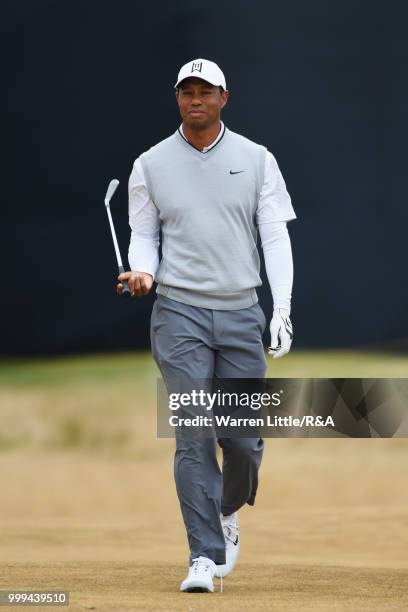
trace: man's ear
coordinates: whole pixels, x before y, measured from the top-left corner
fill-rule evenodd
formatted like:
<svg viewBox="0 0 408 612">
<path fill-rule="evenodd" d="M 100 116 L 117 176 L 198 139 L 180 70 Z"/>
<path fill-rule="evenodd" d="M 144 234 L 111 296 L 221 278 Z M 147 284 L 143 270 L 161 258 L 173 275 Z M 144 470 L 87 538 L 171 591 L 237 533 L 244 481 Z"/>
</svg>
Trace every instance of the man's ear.
<svg viewBox="0 0 408 612">
<path fill-rule="evenodd" d="M 229 92 L 228 90 L 224 90 L 221 94 L 222 101 L 221 108 L 224 108 L 226 105 L 228 101 L 229 97 Z"/>
</svg>

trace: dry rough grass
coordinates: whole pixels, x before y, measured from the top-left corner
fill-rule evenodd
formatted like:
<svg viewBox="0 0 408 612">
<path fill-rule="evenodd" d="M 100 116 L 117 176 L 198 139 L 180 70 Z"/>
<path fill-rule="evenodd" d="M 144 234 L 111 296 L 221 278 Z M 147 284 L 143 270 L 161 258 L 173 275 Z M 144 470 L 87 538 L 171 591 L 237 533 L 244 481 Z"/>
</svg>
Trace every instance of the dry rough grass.
<svg viewBox="0 0 408 612">
<path fill-rule="evenodd" d="M 49 383 L 40 368 L 37 379 L 28 369 L 15 372 L 0 390 L 0 414 L 3 444 L 0 456 L 0 589 L 69 589 L 72 610 L 124 610 L 197 612 L 203 610 L 259 610 L 332 612 L 408 610 L 408 489 L 406 485 L 408 440 L 280 439 L 267 440 L 256 507 L 241 509 L 242 551 L 236 571 L 224 581 L 224 591 L 211 594 L 179 594 L 178 587 L 186 572 L 187 546 L 172 477 L 172 440 L 157 440 L 155 432 L 154 380 L 157 372 L 149 360 L 137 362 L 138 376 L 133 378 L 132 357 L 120 363 L 120 375 L 115 369 L 115 357 L 106 360 L 92 362 L 92 378 L 86 378 L 86 360 L 79 360 L 77 375 L 73 361 L 52 370 Z M 116 375 L 107 378 L 108 370 Z M 336 376 L 343 375 L 338 366 Z"/>
</svg>

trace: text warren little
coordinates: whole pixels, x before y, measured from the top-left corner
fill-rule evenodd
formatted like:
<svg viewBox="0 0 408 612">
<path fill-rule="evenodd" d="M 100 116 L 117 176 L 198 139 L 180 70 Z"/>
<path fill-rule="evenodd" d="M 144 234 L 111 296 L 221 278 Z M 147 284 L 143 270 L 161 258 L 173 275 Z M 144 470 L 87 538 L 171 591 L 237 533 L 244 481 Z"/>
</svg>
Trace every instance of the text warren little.
<svg viewBox="0 0 408 612">
<path fill-rule="evenodd" d="M 200 415 L 195 417 L 189 418 L 179 417 L 176 415 L 169 416 L 169 424 L 174 427 L 212 427 L 213 425 L 227 427 L 334 427 L 334 421 L 331 416 L 323 417 L 319 415 L 304 415 L 301 417 L 269 415 L 265 418 L 261 417 L 255 418 L 238 418 L 222 415 L 215 415 L 214 418 Z"/>
</svg>

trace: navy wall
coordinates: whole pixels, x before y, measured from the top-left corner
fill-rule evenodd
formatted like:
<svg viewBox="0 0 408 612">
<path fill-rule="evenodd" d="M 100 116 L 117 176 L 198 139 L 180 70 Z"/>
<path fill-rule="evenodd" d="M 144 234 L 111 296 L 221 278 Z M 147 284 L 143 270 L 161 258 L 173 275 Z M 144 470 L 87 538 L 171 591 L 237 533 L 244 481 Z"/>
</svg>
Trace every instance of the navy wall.
<svg viewBox="0 0 408 612">
<path fill-rule="evenodd" d="M 2 111 L 3 120 L 2 247 L 1 353 L 59 353 L 148 347 L 149 314 L 154 296 L 125 303 L 114 294 L 116 266 L 103 200 L 108 181 L 114 176 L 122 180 L 112 205 L 123 254 L 126 258 L 129 233 L 127 222 L 127 180 L 136 156 L 174 131 L 180 122 L 172 87 L 180 65 L 196 57 L 208 57 L 223 67 L 231 94 L 223 118 L 229 128 L 267 146 L 274 153 L 282 170 L 299 219 L 290 224 L 295 266 L 293 316 L 297 346 L 355 346 L 408 337 L 406 265 L 407 202 L 405 185 L 407 86 L 406 10 L 404 2 L 311 1 L 272 2 L 265 0 L 207 2 L 197 9 L 193 3 L 84 0 L 10 0 L 2 3 L 3 83 L 7 86 Z M 272 310 L 267 283 L 260 291 L 260 302 L 269 316 Z"/>
</svg>

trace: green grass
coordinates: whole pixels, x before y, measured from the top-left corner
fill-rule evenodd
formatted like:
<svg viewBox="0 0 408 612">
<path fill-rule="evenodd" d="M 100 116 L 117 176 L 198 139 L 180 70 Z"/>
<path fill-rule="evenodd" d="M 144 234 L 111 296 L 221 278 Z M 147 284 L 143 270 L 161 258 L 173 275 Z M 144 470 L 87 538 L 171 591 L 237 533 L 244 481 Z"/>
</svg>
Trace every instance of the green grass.
<svg viewBox="0 0 408 612">
<path fill-rule="evenodd" d="M 322 350 L 310 351 L 294 350 L 282 359 L 275 360 L 268 358 L 268 377 L 316 378 L 404 378 L 408 376 L 408 354 L 379 352 L 359 350 L 324 351 Z"/>
<path fill-rule="evenodd" d="M 48 358 L 1 359 L 0 364 L 0 387 L 4 388 L 39 387 L 104 386 L 111 388 L 115 386 L 139 386 L 159 377 L 159 372 L 149 352 L 132 353 Z M 408 376 L 408 355 L 365 351 L 310 351 L 294 350 L 282 359 L 275 360 L 268 356 L 268 377 L 297 377 L 302 378 L 331 377 L 402 378 Z"/>
<path fill-rule="evenodd" d="M 90 385 L 94 384 L 103 385 L 114 385 L 121 384 L 125 381 L 132 383 L 151 377 L 155 378 L 160 375 L 149 353 L 133 353 L 46 358 L 1 359 L 0 364 L 0 387 L 21 386 L 49 386 Z"/>
<path fill-rule="evenodd" d="M 0 452 L 32 448 L 47 450 L 66 449 L 82 449 L 95 452 L 109 452 L 113 454 L 141 452 L 140 440 L 147 434 L 154 440 L 156 425 L 156 383 L 159 373 L 150 353 L 136 353 L 29 359 L 3 359 L 0 363 L 0 420 L 2 427 L 0 434 Z M 294 351 L 281 359 L 275 360 L 268 356 L 268 378 L 343 378 L 352 377 L 375 378 L 405 378 L 408 372 L 408 355 L 357 351 Z"/>
</svg>

